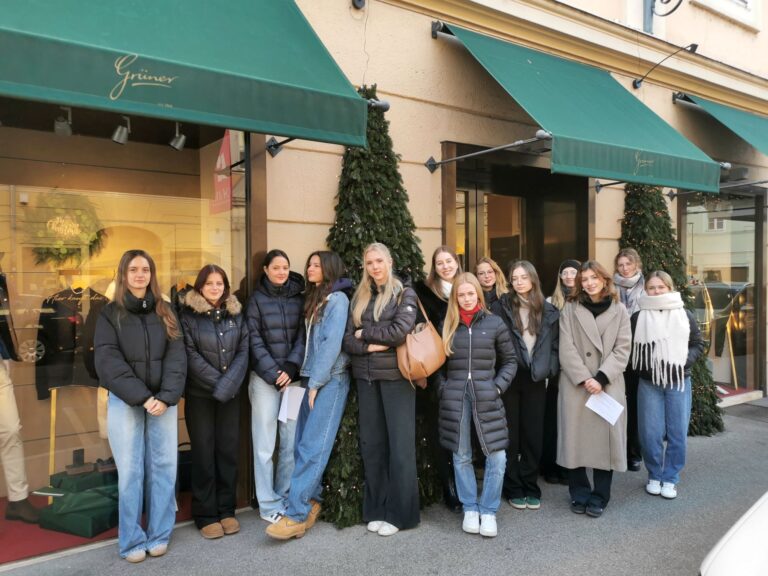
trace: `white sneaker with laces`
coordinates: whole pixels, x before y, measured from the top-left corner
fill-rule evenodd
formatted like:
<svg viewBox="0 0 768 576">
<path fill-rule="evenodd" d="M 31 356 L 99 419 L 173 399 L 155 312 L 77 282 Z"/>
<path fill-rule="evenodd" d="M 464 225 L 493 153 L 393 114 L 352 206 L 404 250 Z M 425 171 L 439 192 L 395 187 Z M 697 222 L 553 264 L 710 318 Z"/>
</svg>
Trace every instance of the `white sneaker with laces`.
<svg viewBox="0 0 768 576">
<path fill-rule="evenodd" d="M 478 511 L 468 511 L 464 513 L 464 517 L 462 525 L 462 530 L 467 533 L 472 534 L 478 534 L 480 531 L 480 516 Z"/>
<path fill-rule="evenodd" d="M 382 521 L 372 521 L 367 524 L 367 530 L 371 532 L 378 532 L 384 522 Z"/>
<path fill-rule="evenodd" d="M 379 527 L 378 534 L 381 536 L 390 536 L 395 534 L 399 532 L 399 528 L 383 520 L 380 529 Z"/>
<path fill-rule="evenodd" d="M 647 493 L 653 495 L 657 495 L 661 494 L 662 489 L 661 484 L 659 480 L 649 480 L 645 488 Z"/>
<path fill-rule="evenodd" d="M 493 514 L 482 514 L 480 520 L 480 528 L 479 532 L 481 536 L 488 537 L 496 537 L 498 532 L 497 529 L 496 516 Z"/>
<path fill-rule="evenodd" d="M 280 512 L 273 512 L 273 513 L 267 516 L 261 516 L 262 519 L 270 523 L 270 524 L 274 524 L 278 522 L 283 516 L 284 515 Z"/>
<path fill-rule="evenodd" d="M 677 497 L 677 492 L 675 484 L 671 483 L 666 483 L 666 482 L 662 484 L 660 493 L 663 498 L 669 499 L 673 499 Z"/>
</svg>

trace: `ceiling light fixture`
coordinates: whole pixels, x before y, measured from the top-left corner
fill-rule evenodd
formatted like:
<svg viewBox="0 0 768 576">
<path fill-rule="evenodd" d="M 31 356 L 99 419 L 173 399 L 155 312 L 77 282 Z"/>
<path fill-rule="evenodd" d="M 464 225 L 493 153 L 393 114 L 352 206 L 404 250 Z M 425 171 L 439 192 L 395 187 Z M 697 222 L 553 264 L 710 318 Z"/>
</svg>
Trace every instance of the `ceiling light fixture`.
<svg viewBox="0 0 768 576">
<path fill-rule="evenodd" d="M 180 132 L 180 123 L 176 121 L 175 126 L 175 135 L 168 144 L 175 150 L 180 151 L 184 149 L 186 142 L 186 135 Z"/>
<path fill-rule="evenodd" d="M 131 132 L 131 124 L 129 116 L 121 116 L 125 121 L 125 125 L 121 124 L 116 127 L 113 133 L 112 137 L 112 141 L 119 144 L 123 145 L 127 143 L 129 136 Z"/>
<path fill-rule="evenodd" d="M 60 114 L 54 121 L 54 134 L 61 136 L 72 136 L 72 111 L 71 107 L 63 106 L 58 107 L 66 113 L 66 118 Z"/>
</svg>

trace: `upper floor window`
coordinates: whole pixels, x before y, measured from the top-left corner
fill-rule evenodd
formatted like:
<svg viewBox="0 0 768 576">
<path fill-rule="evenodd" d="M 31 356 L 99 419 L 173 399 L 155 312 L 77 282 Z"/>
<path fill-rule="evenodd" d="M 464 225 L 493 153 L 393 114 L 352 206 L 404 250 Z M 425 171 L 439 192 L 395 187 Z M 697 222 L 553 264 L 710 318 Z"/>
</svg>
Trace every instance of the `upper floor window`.
<svg viewBox="0 0 768 576">
<path fill-rule="evenodd" d="M 761 27 L 761 4 L 762 0 L 691 0 L 692 4 L 705 8 L 730 20 L 743 25 L 755 31 L 759 31 Z"/>
</svg>

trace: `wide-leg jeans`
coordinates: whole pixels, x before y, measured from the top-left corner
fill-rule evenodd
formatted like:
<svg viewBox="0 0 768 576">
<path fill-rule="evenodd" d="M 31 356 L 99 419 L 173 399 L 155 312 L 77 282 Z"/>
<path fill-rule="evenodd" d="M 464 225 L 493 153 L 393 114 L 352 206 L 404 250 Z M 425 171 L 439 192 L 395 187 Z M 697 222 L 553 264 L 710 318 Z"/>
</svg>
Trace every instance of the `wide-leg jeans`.
<svg viewBox="0 0 768 576">
<path fill-rule="evenodd" d="M 284 513 L 284 508 L 294 467 L 294 443 L 296 427 L 296 419 L 285 422 L 279 422 L 278 417 L 282 394 L 276 387 L 266 382 L 255 373 L 251 372 L 248 390 L 252 413 L 251 425 L 254 465 L 254 479 L 260 515 L 266 517 L 276 513 Z M 276 465 L 274 459 L 276 442 L 278 446 Z"/>
<path fill-rule="evenodd" d="M 287 500 L 286 515 L 293 520 L 301 522 L 306 520 L 311 509 L 311 500 L 321 501 L 322 480 L 344 412 L 350 384 L 350 376 L 347 372 L 331 377 L 330 381 L 319 389 L 313 407 L 310 411 L 308 399 L 308 389 L 303 399 L 297 423 L 294 456 L 295 464 Z"/>
<path fill-rule="evenodd" d="M 177 475 L 178 441 L 177 406 L 169 406 L 162 416 L 150 416 L 142 406 L 130 406 L 111 393 L 108 403 L 108 437 L 118 471 L 119 507 L 119 526 L 118 530 L 119 552 L 122 558 L 137 550 L 150 550 L 160 545 L 167 545 L 176 520 L 175 505 L 175 487 Z M 147 528 L 145 532 L 141 522 L 143 508 L 146 512 Z"/>
</svg>

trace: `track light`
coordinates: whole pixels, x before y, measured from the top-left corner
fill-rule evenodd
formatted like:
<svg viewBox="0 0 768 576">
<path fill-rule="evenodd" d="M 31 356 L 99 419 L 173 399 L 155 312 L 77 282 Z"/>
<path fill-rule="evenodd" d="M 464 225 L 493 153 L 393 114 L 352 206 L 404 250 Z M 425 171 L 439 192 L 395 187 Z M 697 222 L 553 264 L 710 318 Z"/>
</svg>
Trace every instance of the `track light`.
<svg viewBox="0 0 768 576">
<path fill-rule="evenodd" d="M 633 80 L 632 85 L 634 89 L 639 89 L 643 82 L 653 70 L 654 70 L 661 64 L 668 59 L 682 51 L 687 51 L 691 53 L 695 53 L 698 48 L 698 43 L 692 43 L 688 45 L 680 48 L 675 51 L 667 56 L 657 63 L 644 75 L 641 78 Z"/>
<path fill-rule="evenodd" d="M 121 124 L 116 127 L 113 133 L 112 137 L 112 141 L 119 144 L 123 145 L 127 143 L 129 134 L 131 133 L 131 129 L 130 118 L 127 116 L 121 116 L 125 121 L 125 125 Z"/>
<path fill-rule="evenodd" d="M 179 122 L 175 122 L 175 135 L 168 144 L 177 151 L 181 151 L 185 147 L 186 139 L 186 135 L 180 132 L 180 126 Z"/>
<path fill-rule="evenodd" d="M 54 134 L 61 136 L 72 136 L 72 111 L 71 107 L 63 106 L 58 107 L 66 113 L 66 117 L 59 115 L 54 121 Z"/>
</svg>

